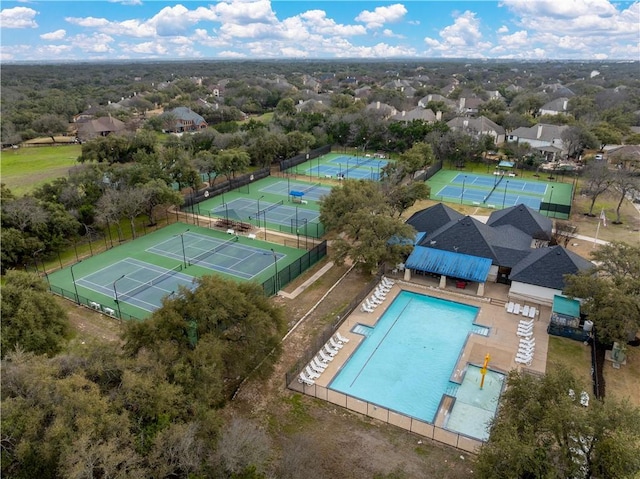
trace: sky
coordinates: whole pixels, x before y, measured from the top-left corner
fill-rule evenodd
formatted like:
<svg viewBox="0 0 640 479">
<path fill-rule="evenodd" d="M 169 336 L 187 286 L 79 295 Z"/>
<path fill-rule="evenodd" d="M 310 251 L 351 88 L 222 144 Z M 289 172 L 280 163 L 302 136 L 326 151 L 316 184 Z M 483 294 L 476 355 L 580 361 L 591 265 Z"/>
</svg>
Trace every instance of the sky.
<svg viewBox="0 0 640 479">
<path fill-rule="evenodd" d="M 320 0 L 298 1 L 260 0 L 178 1 L 130 0 L 40 1 L 34 0 L 10 1 L 2 0 L 0 14 L 0 62 L 37 61 L 85 61 L 159 59 L 373 59 L 408 58 L 421 59 L 444 58 L 551 60 L 573 59 L 592 60 L 640 60 L 640 1 L 579 0 L 423 1 Z"/>
</svg>

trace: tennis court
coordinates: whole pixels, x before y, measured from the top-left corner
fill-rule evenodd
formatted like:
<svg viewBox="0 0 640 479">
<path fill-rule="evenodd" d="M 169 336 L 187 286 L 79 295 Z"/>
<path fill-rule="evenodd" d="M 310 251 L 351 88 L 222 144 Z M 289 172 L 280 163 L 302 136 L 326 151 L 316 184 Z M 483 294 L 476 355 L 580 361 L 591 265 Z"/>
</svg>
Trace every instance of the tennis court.
<svg viewBox="0 0 640 479">
<path fill-rule="evenodd" d="M 222 217 L 233 218 L 238 217 L 243 220 L 254 221 L 258 226 L 270 223 L 286 226 L 300 225 L 317 221 L 319 217 L 319 212 L 301 207 L 284 205 L 284 201 L 275 202 L 270 202 L 258 199 L 238 198 L 217 207 L 211 210 L 211 214 Z"/>
<path fill-rule="evenodd" d="M 187 267 L 196 265 L 216 271 L 227 273 L 246 280 L 252 280 L 286 256 L 287 255 L 239 243 L 238 237 L 234 236 L 225 241 L 188 230 L 146 249 L 146 251 L 184 262 Z"/>
<path fill-rule="evenodd" d="M 370 157 L 362 157 L 343 155 L 338 156 L 331 154 L 330 156 L 320 157 L 316 160 L 311 160 L 299 167 L 308 166 L 306 170 L 296 170 L 296 174 L 303 174 L 311 176 L 342 179 L 359 179 L 376 181 L 380 179 L 381 169 L 388 164 L 387 160 L 378 159 Z"/>
<path fill-rule="evenodd" d="M 126 302 L 144 310 L 151 312 L 160 307 L 165 296 L 178 292 L 180 285 L 192 289 L 194 285 L 192 277 L 182 273 L 182 265 L 178 265 L 172 269 L 168 269 L 132 258 L 128 257 L 88 275 L 77 279 L 76 285 L 106 296 L 110 296 L 117 302 Z"/>
<path fill-rule="evenodd" d="M 259 189 L 260 192 L 274 194 L 287 197 L 291 196 L 292 192 L 297 192 L 302 193 L 302 195 L 298 195 L 306 200 L 317 201 L 331 192 L 331 188 L 323 185 L 319 183 L 311 184 L 303 182 L 293 181 L 277 181 Z"/>
<path fill-rule="evenodd" d="M 488 175 L 442 170 L 427 181 L 431 188 L 431 199 L 450 202 L 500 209 L 522 204 L 540 212 L 559 211 L 570 210 L 572 191 L 572 184 L 517 178 L 514 174 L 506 175 L 500 174 Z"/>
</svg>

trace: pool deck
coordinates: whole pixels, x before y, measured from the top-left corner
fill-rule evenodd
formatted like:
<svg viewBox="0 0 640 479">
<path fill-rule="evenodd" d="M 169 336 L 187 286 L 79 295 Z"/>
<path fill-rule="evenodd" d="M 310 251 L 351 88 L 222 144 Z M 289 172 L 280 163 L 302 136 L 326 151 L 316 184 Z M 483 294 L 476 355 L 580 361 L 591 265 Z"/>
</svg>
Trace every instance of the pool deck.
<svg viewBox="0 0 640 479">
<path fill-rule="evenodd" d="M 551 314 L 551 307 L 524 303 L 537 308 L 538 312 L 534 319 L 533 328 L 533 336 L 535 340 L 535 353 L 530 364 L 519 364 L 515 360 L 521 338 L 516 334 L 520 320 L 530 320 L 522 316 L 507 312 L 505 305 L 508 301 L 508 286 L 495 283 L 486 283 L 485 288 L 485 296 L 479 297 L 471 291 L 460 291 L 453 286 L 443 289 L 439 288 L 437 280 L 430 278 L 413 278 L 410 282 L 397 278 L 392 278 L 395 283 L 383 302 L 371 313 L 363 312 L 359 307 L 348 316 L 338 329 L 339 334 L 349 339 L 330 362 L 312 387 L 304 387 L 296 382 L 294 388 L 318 397 L 340 404 L 343 398 L 333 397 L 328 385 L 365 337 L 350 330 L 358 324 L 374 326 L 396 296 L 403 290 L 415 292 L 480 307 L 475 324 L 489 328 L 489 335 L 470 334 L 450 378 L 454 382 L 462 382 L 468 363 L 482 367 L 486 354 L 491 355 L 488 368 L 505 374 L 514 369 L 524 370 L 534 373 L 544 373 L 546 369 L 546 360 L 548 348 L 548 335 L 546 331 Z M 394 419 L 394 424 L 468 451 L 476 451 L 481 442 L 441 429 L 445 416 L 449 412 L 445 395 L 434 420 L 434 427 L 422 425 L 415 426 L 413 422 L 405 423 L 400 419 Z M 347 399 L 346 407 L 375 417 L 376 413 L 364 408 L 360 401 Z"/>
</svg>

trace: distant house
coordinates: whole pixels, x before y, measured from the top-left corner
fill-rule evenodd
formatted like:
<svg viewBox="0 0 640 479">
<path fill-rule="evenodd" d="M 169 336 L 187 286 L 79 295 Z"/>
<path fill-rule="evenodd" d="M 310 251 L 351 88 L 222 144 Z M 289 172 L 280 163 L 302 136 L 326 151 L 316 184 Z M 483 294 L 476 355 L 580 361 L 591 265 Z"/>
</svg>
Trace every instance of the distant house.
<svg viewBox="0 0 640 479">
<path fill-rule="evenodd" d="M 539 110 L 540 115 L 552 115 L 565 114 L 567 111 L 568 103 L 569 99 L 565 97 L 561 97 L 549 102 L 542 106 Z"/>
<path fill-rule="evenodd" d="M 477 118 L 463 117 L 457 117 L 446 123 L 453 130 L 461 131 L 473 137 L 479 137 L 485 135 L 493 137 L 496 144 L 502 144 L 505 140 L 505 129 L 491 120 L 483 116 Z"/>
<path fill-rule="evenodd" d="M 520 127 L 510 133 L 507 139 L 519 143 L 528 143 L 533 149 L 538 149 L 546 154 L 548 160 L 552 161 L 556 159 L 556 156 L 566 154 L 566 147 L 562 138 L 562 133 L 570 127 L 563 125 L 553 125 L 540 123 L 531 127 Z"/>
<path fill-rule="evenodd" d="M 456 108 L 457 104 L 456 102 L 438 94 L 429 94 L 422 98 L 418 102 L 418 106 L 426 108 L 430 102 L 441 102 L 452 110 Z"/>
<path fill-rule="evenodd" d="M 608 162 L 614 165 L 620 165 L 619 168 L 629 168 L 631 164 L 640 165 L 640 145 L 627 145 L 608 150 L 607 158 Z"/>
<path fill-rule="evenodd" d="M 480 106 L 485 102 L 479 97 L 471 96 L 473 97 L 460 97 L 458 104 L 458 112 L 463 115 L 473 116 L 478 115 Z"/>
<path fill-rule="evenodd" d="M 465 216 L 442 204 L 437 204 L 412 215 L 406 222 L 418 231 L 414 249 L 405 262 L 405 279 L 415 275 L 426 275 L 440 277 L 440 287 L 446 286 L 448 280 L 478 283 L 477 295 L 484 295 L 484 283 L 497 282 L 510 285 L 509 299 L 533 302 L 550 306 L 555 296 L 561 294 L 565 286 L 565 274 L 573 274 L 593 268 L 594 264 L 560 246 L 547 246 L 551 236 L 552 224 L 550 220 L 524 205 L 519 205 L 492 213 L 486 224 L 470 216 Z"/>
<path fill-rule="evenodd" d="M 385 103 L 381 103 L 380 101 L 378 101 L 369 104 L 365 107 L 367 111 L 371 111 L 379 114 L 384 118 L 390 118 L 398 113 L 396 109 L 392 106 Z"/>
<path fill-rule="evenodd" d="M 207 123 L 202 116 L 194 112 L 190 109 L 186 107 L 178 107 L 164 113 L 159 117 L 167 123 L 163 124 L 164 132 L 177 133 L 198 131 L 207 128 Z"/>
<path fill-rule="evenodd" d="M 77 136 L 80 141 L 86 141 L 101 136 L 107 136 L 111 134 L 116 134 L 124 132 L 126 129 L 125 123 L 109 115 L 102 117 L 81 122 L 77 124 Z"/>
<path fill-rule="evenodd" d="M 414 120 L 421 120 L 425 122 L 431 123 L 436 121 L 441 118 L 441 111 L 436 114 L 430 109 L 426 109 L 419 107 L 417 107 L 411 110 L 400 112 L 391 117 L 392 120 L 399 121 L 410 122 Z"/>
</svg>

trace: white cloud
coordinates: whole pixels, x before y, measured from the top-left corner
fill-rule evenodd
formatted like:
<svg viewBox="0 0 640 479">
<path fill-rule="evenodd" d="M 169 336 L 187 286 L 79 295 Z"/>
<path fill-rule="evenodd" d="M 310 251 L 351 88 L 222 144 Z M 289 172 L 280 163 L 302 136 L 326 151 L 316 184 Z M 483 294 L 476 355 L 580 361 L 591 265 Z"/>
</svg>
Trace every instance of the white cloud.
<svg viewBox="0 0 640 479">
<path fill-rule="evenodd" d="M 44 40 L 51 41 L 55 41 L 63 39 L 66 35 L 66 31 L 64 29 L 60 29 L 55 31 L 39 35 Z"/>
<path fill-rule="evenodd" d="M 407 14 L 407 10 L 403 4 L 394 4 L 394 5 L 379 7 L 375 8 L 373 12 L 365 10 L 360 13 L 354 20 L 365 23 L 368 28 L 379 28 L 388 23 L 393 23 L 399 21 Z"/>
<path fill-rule="evenodd" d="M 237 59 L 247 58 L 247 55 L 243 53 L 231 51 L 223 51 L 218 54 L 218 56 L 222 58 Z"/>
<path fill-rule="evenodd" d="M 592 15 L 605 16 L 615 14 L 616 8 L 607 0 L 538 0 L 534 1 L 512 0 L 502 0 L 502 4 L 506 6 L 515 13 L 527 17 L 549 17 L 569 19 L 587 15 Z"/>
<path fill-rule="evenodd" d="M 100 33 L 94 33 L 90 35 L 79 34 L 69 38 L 69 43 L 77 47 L 82 51 L 88 53 L 105 53 L 113 51 L 112 47 L 110 45 L 114 40 L 112 36 Z"/>
<path fill-rule="evenodd" d="M 528 36 L 528 32 L 526 30 L 522 30 L 514 33 L 510 35 L 505 35 L 500 38 L 500 43 L 510 48 L 519 48 L 530 44 L 530 40 Z"/>
<path fill-rule="evenodd" d="M 508 27 L 504 25 L 502 25 L 497 31 L 497 33 L 502 34 L 508 33 L 509 31 Z"/>
<path fill-rule="evenodd" d="M 476 14 L 470 11 L 466 11 L 456 17 L 453 24 L 445 27 L 439 33 L 441 40 L 428 37 L 423 40 L 429 48 L 428 54 L 431 50 L 439 52 L 441 56 L 478 58 L 486 55 L 482 52 L 491 47 L 491 43 L 482 41 L 482 34 L 480 31 L 480 21 L 476 18 Z"/>
<path fill-rule="evenodd" d="M 215 21 L 217 17 L 216 13 L 209 8 L 199 7 L 194 10 L 190 10 L 182 5 L 176 5 L 173 7 L 165 7 L 146 23 L 150 26 L 154 26 L 157 34 L 161 36 L 170 36 L 183 34 L 192 26 L 202 21 Z"/>
<path fill-rule="evenodd" d="M 399 34 L 394 33 L 392 30 L 388 29 L 384 29 L 382 32 L 382 35 L 386 37 L 393 38 L 404 38 L 404 36 Z"/>
<path fill-rule="evenodd" d="M 360 25 L 348 25 L 338 24 L 332 19 L 327 18 L 326 12 L 319 10 L 311 10 L 300 15 L 300 18 L 304 21 L 305 25 L 309 30 L 326 35 L 349 36 L 366 34 L 366 29 Z"/>
<path fill-rule="evenodd" d="M 274 24 L 278 23 L 277 18 L 271 7 L 271 2 L 268 0 L 247 1 L 239 0 L 223 0 L 212 7 L 221 23 L 261 23 Z"/>
<path fill-rule="evenodd" d="M 142 0 L 107 0 L 111 3 L 119 3 L 125 5 L 142 5 Z"/>
<path fill-rule="evenodd" d="M 27 7 L 15 7 L 1 10 L 0 13 L 0 23 L 3 28 L 11 28 L 15 29 L 24 28 L 37 28 L 38 25 L 34 18 L 38 13 L 37 11 Z"/>
<path fill-rule="evenodd" d="M 143 42 L 136 44 L 121 44 L 121 50 L 130 51 L 134 53 L 142 54 L 161 55 L 165 55 L 167 51 L 166 47 L 156 42 Z"/>
</svg>

